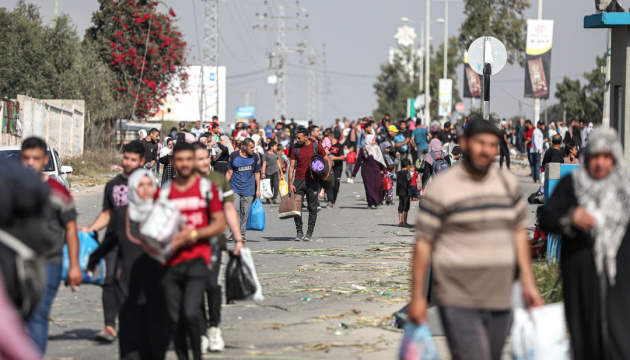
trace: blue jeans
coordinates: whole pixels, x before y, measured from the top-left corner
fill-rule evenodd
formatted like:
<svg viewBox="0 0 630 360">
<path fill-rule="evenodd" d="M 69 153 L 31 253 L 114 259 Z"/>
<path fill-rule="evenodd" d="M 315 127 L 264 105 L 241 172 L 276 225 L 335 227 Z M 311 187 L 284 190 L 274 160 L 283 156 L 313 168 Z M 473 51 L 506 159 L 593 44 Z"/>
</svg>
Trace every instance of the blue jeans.
<svg viewBox="0 0 630 360">
<path fill-rule="evenodd" d="M 46 267 L 46 287 L 45 292 L 39 304 L 26 323 L 27 330 L 33 339 L 41 353 L 45 354 L 48 339 L 49 317 L 52 304 L 57 292 L 61 279 L 62 265 L 50 263 Z"/>
<path fill-rule="evenodd" d="M 537 153 L 530 153 L 531 155 L 531 161 L 532 177 L 534 181 L 539 181 L 540 179 L 540 168 L 541 154 Z"/>
</svg>

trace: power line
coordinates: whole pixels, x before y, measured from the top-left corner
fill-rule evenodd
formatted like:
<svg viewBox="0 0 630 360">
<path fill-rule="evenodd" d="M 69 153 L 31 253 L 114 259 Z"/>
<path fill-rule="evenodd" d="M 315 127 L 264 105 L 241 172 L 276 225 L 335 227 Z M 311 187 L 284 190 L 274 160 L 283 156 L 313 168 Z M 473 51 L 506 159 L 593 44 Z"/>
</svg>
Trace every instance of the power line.
<svg viewBox="0 0 630 360">
<path fill-rule="evenodd" d="M 266 73 L 267 70 L 263 69 L 259 70 L 258 70 L 251 72 L 239 74 L 237 75 L 227 76 L 227 79 L 235 79 L 240 78 L 247 77 L 259 74 Z"/>
<path fill-rule="evenodd" d="M 360 74 L 354 73 L 350 73 L 320 69 L 315 69 L 315 71 L 329 74 L 334 75 L 344 76 L 351 77 L 368 78 L 375 79 L 379 76 L 377 75 Z M 308 67 L 302 65 L 287 63 L 288 66 L 300 68 L 307 69 Z"/>
</svg>

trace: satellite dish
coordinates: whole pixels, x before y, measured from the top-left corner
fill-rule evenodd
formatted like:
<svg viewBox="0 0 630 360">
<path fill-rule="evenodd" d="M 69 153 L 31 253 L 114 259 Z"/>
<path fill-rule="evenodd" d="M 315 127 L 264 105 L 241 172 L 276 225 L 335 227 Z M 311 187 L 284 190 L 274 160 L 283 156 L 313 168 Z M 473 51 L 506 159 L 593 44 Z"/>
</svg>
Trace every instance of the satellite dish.
<svg viewBox="0 0 630 360">
<path fill-rule="evenodd" d="M 483 75 L 484 64 L 486 63 L 490 64 L 492 71 L 492 75 L 494 75 L 501 71 L 507 61 L 507 52 L 503 43 L 499 40 L 490 36 L 484 36 L 475 40 L 470 46 L 467 53 L 469 65 L 478 74 Z"/>
</svg>

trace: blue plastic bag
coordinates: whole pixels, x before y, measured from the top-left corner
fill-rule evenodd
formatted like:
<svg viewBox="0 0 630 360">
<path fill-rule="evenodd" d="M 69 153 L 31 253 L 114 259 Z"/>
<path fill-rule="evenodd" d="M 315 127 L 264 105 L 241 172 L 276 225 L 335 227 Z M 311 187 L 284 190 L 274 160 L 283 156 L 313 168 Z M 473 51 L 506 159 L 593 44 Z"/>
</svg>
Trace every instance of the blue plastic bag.
<svg viewBox="0 0 630 360">
<path fill-rule="evenodd" d="M 250 210 L 247 223 L 247 230 L 264 231 L 266 227 L 265 214 L 264 209 L 262 203 L 259 198 L 256 198 L 251 207 Z"/>
<path fill-rule="evenodd" d="M 87 233 L 80 231 L 78 232 L 79 244 L 79 264 L 83 278 L 82 283 L 85 284 L 94 284 L 101 285 L 104 283 L 105 275 L 105 263 L 104 259 L 101 259 L 91 276 L 87 275 L 85 271 L 87 267 L 90 255 L 99 247 L 99 243 L 95 240 L 95 232 Z M 67 244 L 63 248 L 62 277 L 62 281 L 67 282 L 69 269 L 70 268 Z"/>
<path fill-rule="evenodd" d="M 440 359 L 438 351 L 429 329 L 426 324 L 417 325 L 410 321 L 405 324 L 404 331 L 404 335 L 399 354 L 399 360 L 438 360 Z"/>
</svg>

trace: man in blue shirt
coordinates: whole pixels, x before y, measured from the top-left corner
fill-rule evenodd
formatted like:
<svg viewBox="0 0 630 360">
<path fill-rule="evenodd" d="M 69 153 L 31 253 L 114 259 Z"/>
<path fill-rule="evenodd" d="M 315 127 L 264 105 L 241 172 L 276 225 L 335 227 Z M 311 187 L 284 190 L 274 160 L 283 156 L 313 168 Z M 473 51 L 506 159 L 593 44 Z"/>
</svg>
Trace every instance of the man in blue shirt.
<svg viewBox="0 0 630 360">
<path fill-rule="evenodd" d="M 234 192 L 234 203 L 236 210 L 239 215 L 240 227 L 243 239 L 245 240 L 246 227 L 250 209 L 255 197 L 260 198 L 260 187 L 261 169 L 258 156 L 255 152 L 255 144 L 251 138 L 246 138 L 243 142 L 239 151 L 235 151 L 229 155 L 228 170 L 226 174 L 226 178 L 229 182 Z M 229 239 L 234 239 L 232 235 Z"/>
<path fill-rule="evenodd" d="M 422 126 L 421 121 L 419 118 L 416 122 L 416 128 L 413 130 L 411 138 L 411 143 L 414 150 L 412 153 L 414 165 L 418 158 L 424 154 L 428 153 L 429 148 L 428 143 L 429 132 L 426 128 Z"/>
<path fill-rule="evenodd" d="M 201 121 L 197 121 L 195 127 L 192 128 L 191 133 L 192 133 L 196 136 L 196 140 L 198 140 L 205 131 L 202 127 L 201 125 Z"/>
</svg>

